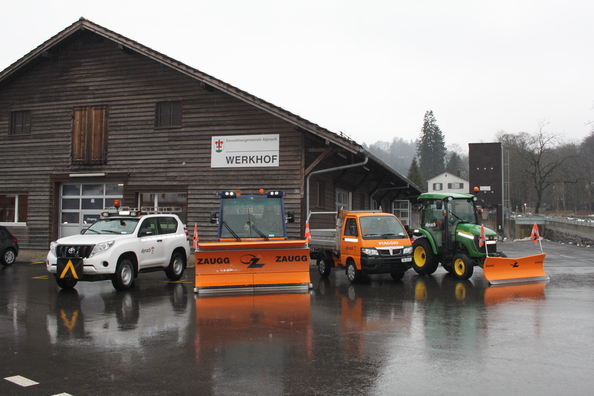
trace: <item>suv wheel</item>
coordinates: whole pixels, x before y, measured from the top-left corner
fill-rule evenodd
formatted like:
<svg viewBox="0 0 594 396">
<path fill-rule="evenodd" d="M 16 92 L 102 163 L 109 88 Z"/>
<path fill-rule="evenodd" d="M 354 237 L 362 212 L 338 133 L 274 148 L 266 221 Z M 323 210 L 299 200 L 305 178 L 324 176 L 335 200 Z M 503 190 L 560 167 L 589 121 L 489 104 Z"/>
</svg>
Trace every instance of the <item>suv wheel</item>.
<svg viewBox="0 0 594 396">
<path fill-rule="evenodd" d="M 127 258 L 120 258 L 120 259 L 116 268 L 116 271 L 112 278 L 112 283 L 115 289 L 119 291 L 129 290 L 133 286 L 134 280 L 134 266 L 131 260 Z"/>
<path fill-rule="evenodd" d="M 174 252 L 171 259 L 169 266 L 165 270 L 167 278 L 172 281 L 176 281 L 180 279 L 183 275 L 186 265 L 186 260 L 184 256 L 179 252 Z"/>
</svg>

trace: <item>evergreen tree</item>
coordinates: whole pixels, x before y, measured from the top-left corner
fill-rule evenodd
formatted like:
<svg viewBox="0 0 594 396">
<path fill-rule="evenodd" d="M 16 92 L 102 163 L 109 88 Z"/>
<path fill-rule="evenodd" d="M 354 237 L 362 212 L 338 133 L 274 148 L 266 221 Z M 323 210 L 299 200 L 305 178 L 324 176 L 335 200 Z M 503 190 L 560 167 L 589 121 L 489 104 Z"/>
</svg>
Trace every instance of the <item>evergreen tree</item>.
<svg viewBox="0 0 594 396">
<path fill-rule="evenodd" d="M 424 183 L 416 157 L 414 157 L 408 170 L 407 177 L 410 181 L 416 184 L 422 191 L 426 191 L 426 186 Z"/>
<path fill-rule="evenodd" d="M 424 183 L 429 179 L 442 173 L 445 171 L 445 158 L 446 154 L 445 139 L 436 121 L 433 111 L 426 111 L 417 149 L 417 156 L 419 159 L 419 165 Z"/>
</svg>

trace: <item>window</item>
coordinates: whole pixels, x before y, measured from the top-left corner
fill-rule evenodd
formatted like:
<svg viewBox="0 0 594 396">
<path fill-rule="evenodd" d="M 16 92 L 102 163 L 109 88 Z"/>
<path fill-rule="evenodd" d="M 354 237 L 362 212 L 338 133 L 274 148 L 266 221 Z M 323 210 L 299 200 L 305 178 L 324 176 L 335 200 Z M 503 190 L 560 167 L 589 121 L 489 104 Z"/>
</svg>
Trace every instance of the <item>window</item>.
<svg viewBox="0 0 594 396">
<path fill-rule="evenodd" d="M 443 183 L 433 183 L 433 190 L 435 191 L 439 191 L 443 190 Z"/>
<path fill-rule="evenodd" d="M 0 195 L 0 224 L 7 223 L 25 223 L 27 219 L 28 199 L 28 195 Z"/>
<path fill-rule="evenodd" d="M 158 193 L 138 193 L 138 208 L 169 208 L 181 219 L 184 224 L 186 223 L 187 213 L 187 193 L 177 192 L 162 192 Z"/>
<path fill-rule="evenodd" d="M 348 218 L 346 222 L 344 228 L 345 226 L 344 235 L 347 236 L 358 236 L 358 232 L 356 219 L 354 218 Z"/>
<path fill-rule="evenodd" d="M 78 107 L 73 110 L 72 164 L 81 165 L 105 164 L 107 159 L 107 140 L 108 118 L 108 106 L 92 106 L 88 107 Z"/>
<path fill-rule="evenodd" d="M 448 189 L 463 189 L 464 187 L 464 183 L 448 183 Z"/>
<path fill-rule="evenodd" d="M 337 188 L 336 193 L 336 209 L 337 211 L 341 209 L 350 210 L 351 210 L 351 206 L 350 204 L 351 200 L 350 197 L 350 193 L 344 190 L 338 190 Z"/>
<path fill-rule="evenodd" d="M 10 134 L 13 135 L 21 135 L 30 134 L 30 127 L 31 129 L 30 120 L 30 111 L 16 111 L 11 113 L 11 117 Z"/>
<path fill-rule="evenodd" d="M 169 102 L 161 102 L 157 104 L 156 114 L 156 118 L 155 127 L 162 127 L 181 126 L 181 101 L 171 101 Z"/>
<path fill-rule="evenodd" d="M 316 207 L 324 208 L 325 204 L 325 186 L 324 182 L 317 182 L 317 190 L 316 203 Z"/>
<path fill-rule="evenodd" d="M 410 202 L 405 200 L 397 200 L 393 202 L 393 214 L 397 216 L 404 225 L 410 225 L 409 219 L 410 213 Z"/>
</svg>

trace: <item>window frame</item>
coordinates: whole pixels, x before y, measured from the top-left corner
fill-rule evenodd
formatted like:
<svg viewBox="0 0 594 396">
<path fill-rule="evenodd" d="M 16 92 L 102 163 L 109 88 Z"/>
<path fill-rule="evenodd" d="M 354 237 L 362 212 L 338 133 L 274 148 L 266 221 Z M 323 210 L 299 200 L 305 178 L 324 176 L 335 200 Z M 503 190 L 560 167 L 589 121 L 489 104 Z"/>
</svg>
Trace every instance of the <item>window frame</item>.
<svg viewBox="0 0 594 396">
<path fill-rule="evenodd" d="M 26 226 L 26 224 L 28 213 L 28 194 L 2 194 L 0 197 L 8 198 L 9 197 L 14 197 L 15 200 L 13 209 L 14 213 L 13 221 L 0 221 L 0 225 L 5 226 Z M 24 217 L 24 219 L 21 218 Z"/>
<path fill-rule="evenodd" d="M 11 111 L 9 135 L 14 136 L 23 136 L 31 134 L 31 110 L 19 110 L 17 111 Z M 17 119 L 20 116 L 21 118 L 19 123 Z M 23 118 L 25 115 L 26 121 Z"/>
<path fill-rule="evenodd" d="M 171 100 L 167 101 L 161 101 L 156 103 L 155 112 L 155 128 L 178 128 L 182 127 L 183 111 L 182 102 L 179 100 Z M 166 122 L 162 122 L 163 118 L 167 118 Z M 166 115 L 164 110 L 167 110 Z"/>
</svg>

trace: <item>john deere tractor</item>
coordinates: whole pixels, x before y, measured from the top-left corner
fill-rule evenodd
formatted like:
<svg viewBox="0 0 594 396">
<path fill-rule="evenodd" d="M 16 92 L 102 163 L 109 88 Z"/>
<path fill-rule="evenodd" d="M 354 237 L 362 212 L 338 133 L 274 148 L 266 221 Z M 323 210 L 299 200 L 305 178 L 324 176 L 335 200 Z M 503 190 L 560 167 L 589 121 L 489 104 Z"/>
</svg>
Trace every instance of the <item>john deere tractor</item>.
<svg viewBox="0 0 594 396">
<path fill-rule="evenodd" d="M 419 195 L 418 201 L 422 204 L 421 215 L 421 227 L 412 231 L 413 243 L 413 268 L 418 274 L 427 275 L 434 273 L 440 264 L 457 279 L 467 279 L 472 276 L 474 266 L 482 267 L 486 257 L 506 257 L 503 253 L 497 253 L 497 233 L 485 227 L 483 235 L 481 235 L 482 226 L 479 222 L 479 213 L 475 203 L 476 197 L 470 194 L 452 193 L 436 193 L 432 192 Z"/>
</svg>

